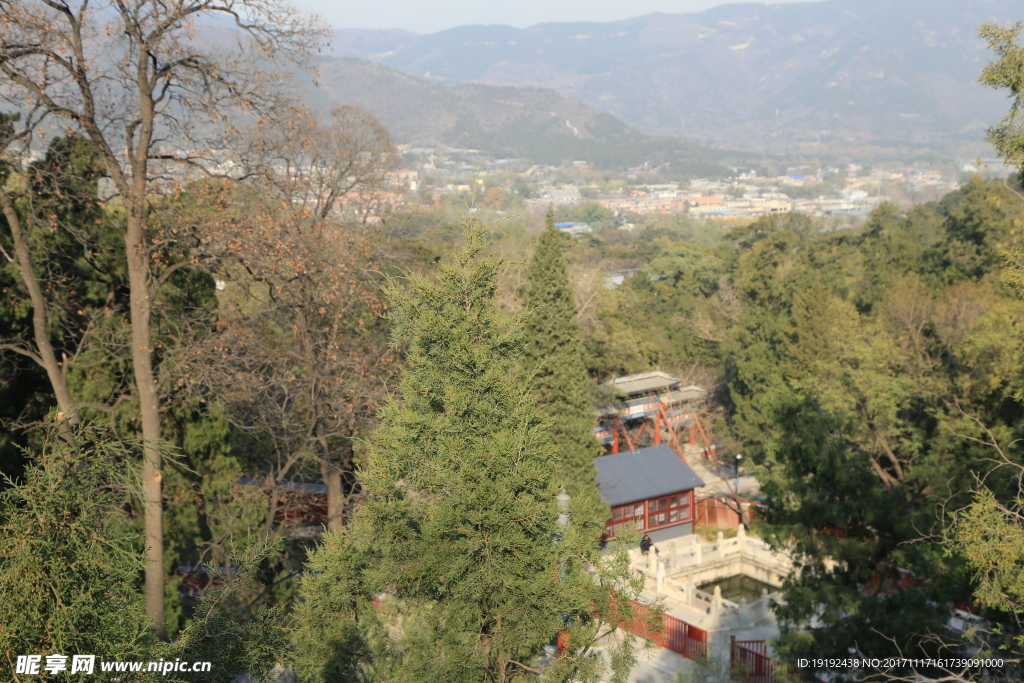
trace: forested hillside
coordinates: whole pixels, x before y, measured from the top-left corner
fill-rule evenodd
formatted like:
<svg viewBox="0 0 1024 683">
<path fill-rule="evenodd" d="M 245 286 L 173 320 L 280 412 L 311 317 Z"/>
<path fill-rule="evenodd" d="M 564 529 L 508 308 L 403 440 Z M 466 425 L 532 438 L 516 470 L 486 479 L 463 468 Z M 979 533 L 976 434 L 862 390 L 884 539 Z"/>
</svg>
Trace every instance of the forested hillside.
<svg viewBox="0 0 1024 683">
<path fill-rule="evenodd" d="M 498 157 L 525 159 L 537 164 L 558 165 L 580 160 L 602 169 L 619 169 L 644 165 L 670 165 L 680 177 L 716 176 L 727 173 L 726 165 L 741 163 L 742 155 L 725 150 L 714 150 L 679 139 L 644 134 L 610 114 L 598 111 L 551 89 L 531 87 L 501 87 L 477 84 L 441 84 L 410 76 L 392 68 L 364 60 L 323 58 L 319 65 L 321 80 L 317 89 L 306 94 L 311 103 L 328 108 L 339 103 L 360 106 L 374 113 L 399 142 L 417 145 L 445 145 L 479 150 Z"/>
<path fill-rule="evenodd" d="M 779 615 L 792 630 L 784 642 L 789 653 L 841 652 L 853 642 L 864 651 L 897 655 L 896 649 L 937 652 L 927 641 L 942 631 L 953 604 L 972 601 L 971 569 L 941 540 L 983 479 L 1001 501 L 1017 494 L 1014 477 L 986 476 L 1001 465 L 996 443 L 1014 460 L 1024 413 L 1021 401 L 1024 306 L 1014 290 L 1001 285 L 1002 249 L 1019 243 L 1024 222 L 1024 200 L 1004 185 L 975 178 L 940 202 L 903 211 L 883 204 L 859 231 L 827 231 L 803 216 L 768 217 L 729 232 L 684 223 L 648 228 L 627 245 L 603 243 L 576 246 L 579 259 L 629 259 L 641 269 L 622 286 L 603 295 L 587 344 L 592 372 L 599 377 L 660 366 L 679 375 L 716 378 L 722 410 L 716 436 L 753 460 L 768 503 L 764 532 L 801 558 L 801 573 L 790 578 Z M 804 631 L 813 618 L 823 627 Z"/>
</svg>

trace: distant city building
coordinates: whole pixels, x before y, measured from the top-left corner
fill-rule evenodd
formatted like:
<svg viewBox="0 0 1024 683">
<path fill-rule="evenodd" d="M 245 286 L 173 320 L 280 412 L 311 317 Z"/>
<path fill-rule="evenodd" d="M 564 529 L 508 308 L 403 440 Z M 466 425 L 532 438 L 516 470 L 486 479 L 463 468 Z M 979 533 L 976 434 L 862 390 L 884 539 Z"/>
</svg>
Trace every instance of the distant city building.
<svg viewBox="0 0 1024 683">
<path fill-rule="evenodd" d="M 564 186 L 554 187 L 549 186 L 541 188 L 540 199 L 546 202 L 552 202 L 558 204 L 574 204 L 581 203 L 583 199 L 578 187 L 574 185 L 562 185 Z"/>
</svg>

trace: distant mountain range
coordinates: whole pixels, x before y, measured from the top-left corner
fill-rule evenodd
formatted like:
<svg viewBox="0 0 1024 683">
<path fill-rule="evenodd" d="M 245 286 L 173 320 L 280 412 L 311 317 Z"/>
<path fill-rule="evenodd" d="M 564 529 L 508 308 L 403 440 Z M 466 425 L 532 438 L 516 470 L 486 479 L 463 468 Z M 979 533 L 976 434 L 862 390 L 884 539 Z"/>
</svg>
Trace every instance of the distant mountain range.
<svg viewBox="0 0 1024 683">
<path fill-rule="evenodd" d="M 334 33 L 335 54 L 369 60 L 427 81 L 459 86 L 455 90 L 431 91 L 425 82 L 415 86 L 425 99 L 406 99 L 409 108 L 454 97 L 475 112 L 515 98 L 510 111 L 532 113 L 512 119 L 543 127 L 586 111 L 577 104 L 559 99 L 548 124 L 540 114 L 555 100 L 541 89 L 513 97 L 510 87 L 549 88 L 599 111 L 614 115 L 648 134 L 680 137 L 722 147 L 827 155 L 839 149 L 889 151 L 895 156 L 937 148 L 946 154 L 983 139 L 984 131 L 1007 111 L 1006 96 L 975 84 L 982 67 L 990 57 L 976 31 L 985 20 L 1010 21 L 1024 19 L 1024 4 L 1017 0 L 829 0 L 779 5 L 737 4 L 691 14 L 657 14 L 609 23 L 552 23 L 521 29 L 504 26 L 465 26 L 423 36 L 401 31 L 340 30 Z M 346 88 L 342 98 L 377 109 L 359 93 Z M 481 91 L 458 90 L 469 83 L 503 86 L 505 90 Z M 339 59 L 331 68 L 351 76 L 354 62 Z M 431 126 L 451 125 L 431 104 Z M 374 77 L 391 81 L 376 92 L 397 86 L 396 77 L 379 71 Z M 613 125 L 611 119 L 585 114 L 596 126 Z M 467 121 L 463 133 L 468 140 L 478 133 Z M 392 122 L 400 136 L 404 124 Z"/>
<path fill-rule="evenodd" d="M 668 165 L 676 177 L 697 177 L 727 173 L 724 163 L 740 163 L 739 156 L 681 140 L 641 133 L 610 114 L 599 112 L 551 89 L 503 87 L 475 84 L 445 85 L 414 78 L 389 67 L 354 58 L 324 59 L 320 62 L 320 87 L 306 92 L 309 103 L 324 109 L 338 103 L 360 106 L 372 112 L 391 132 L 397 142 L 476 149 L 502 157 L 524 158 L 536 163 L 558 165 L 582 160 L 594 166 L 621 170 L 646 164 L 656 166 Z"/>
</svg>

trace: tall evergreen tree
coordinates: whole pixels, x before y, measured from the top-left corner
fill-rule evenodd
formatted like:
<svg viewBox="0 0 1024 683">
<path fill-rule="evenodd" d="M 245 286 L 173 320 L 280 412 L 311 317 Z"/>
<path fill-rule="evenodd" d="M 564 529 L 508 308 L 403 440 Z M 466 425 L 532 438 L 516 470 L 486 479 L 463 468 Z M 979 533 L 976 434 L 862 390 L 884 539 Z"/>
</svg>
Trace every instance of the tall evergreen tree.
<svg viewBox="0 0 1024 683">
<path fill-rule="evenodd" d="M 549 208 L 544 231 L 540 234 L 535 251 L 527 269 L 528 282 L 523 302 L 530 313 L 526 327 L 524 357 L 527 372 L 532 373 L 532 387 L 537 400 L 550 420 L 552 439 L 561 456 L 561 474 L 568 493 L 596 499 L 596 470 L 592 461 L 604 452 L 593 435 L 593 404 L 583 354 L 575 300 L 569 282 L 566 262 L 563 252 L 564 234 L 554 226 L 554 210 Z"/>
<path fill-rule="evenodd" d="M 343 533 L 332 534 L 314 555 L 303 583 L 305 598 L 299 609 L 300 670 L 307 681 L 510 682 L 535 676 L 542 668 L 547 680 L 597 680 L 605 666 L 592 645 L 628 614 L 640 588 L 623 551 L 603 558 L 598 543 L 599 528 L 584 511 L 583 501 L 573 501 L 566 520 L 558 504 L 557 450 L 528 387 L 519 374 L 521 345 L 518 321 L 507 319 L 493 303 L 499 261 L 484 255 L 483 227 L 475 224 L 467 230 L 466 247 L 453 262 L 441 264 L 437 281 L 410 276 L 408 292 L 396 285 L 389 290 L 395 343 L 406 349 L 408 369 L 401 382 L 400 397 L 383 408 L 380 427 L 371 439 L 368 465 L 361 480 L 372 494 Z M 615 681 L 623 681 L 632 663 L 631 643 L 625 641 L 612 655 Z M 545 665 L 541 652 L 561 633 L 568 634 L 568 647 Z M 374 610 L 369 596 L 383 597 L 382 607 Z"/>
</svg>

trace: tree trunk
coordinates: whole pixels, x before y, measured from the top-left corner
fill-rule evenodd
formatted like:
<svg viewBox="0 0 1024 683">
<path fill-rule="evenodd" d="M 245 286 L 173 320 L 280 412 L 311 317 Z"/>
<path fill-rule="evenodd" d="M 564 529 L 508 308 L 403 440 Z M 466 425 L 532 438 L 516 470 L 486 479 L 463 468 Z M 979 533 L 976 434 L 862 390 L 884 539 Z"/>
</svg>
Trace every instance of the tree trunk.
<svg viewBox="0 0 1024 683">
<path fill-rule="evenodd" d="M 322 478 L 327 489 L 328 508 L 327 515 L 327 528 L 329 532 L 336 532 L 341 530 L 343 526 L 344 493 L 342 483 L 342 471 L 337 465 L 331 462 L 329 446 L 325 437 L 322 423 L 318 422 L 316 428 L 316 439 L 321 450 L 320 465 Z"/>
<path fill-rule="evenodd" d="M 341 470 L 332 463 L 321 459 L 321 475 L 326 486 L 328 503 L 327 528 L 329 532 L 336 532 L 342 530 L 343 524 L 344 494 L 343 492 Z"/>
<path fill-rule="evenodd" d="M 71 424 L 80 424 L 81 418 L 71 397 L 66 377 L 49 338 L 47 328 L 49 307 L 33 266 L 30 249 L 19 217 L 10 196 L 6 192 L 0 191 L 0 201 L 12 237 L 14 265 L 29 295 L 32 306 L 32 327 L 37 356 L 33 358 L 45 371 L 61 411 Z"/>
<path fill-rule="evenodd" d="M 165 638 L 164 607 L 165 575 L 163 549 L 161 433 L 159 401 L 151 347 L 151 277 L 145 233 L 145 185 L 143 181 L 128 212 L 126 235 L 126 251 L 130 292 L 131 343 L 132 363 L 142 426 L 143 450 L 142 484 L 143 490 L 144 535 L 146 550 L 144 593 L 147 616 L 152 620 L 158 637 Z"/>
</svg>

